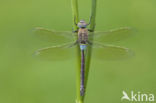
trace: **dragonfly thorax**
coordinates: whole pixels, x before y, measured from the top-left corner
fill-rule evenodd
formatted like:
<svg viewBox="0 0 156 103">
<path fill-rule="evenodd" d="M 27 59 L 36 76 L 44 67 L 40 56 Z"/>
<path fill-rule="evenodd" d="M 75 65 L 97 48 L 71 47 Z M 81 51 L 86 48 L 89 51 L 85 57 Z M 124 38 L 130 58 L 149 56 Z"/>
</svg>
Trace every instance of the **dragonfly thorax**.
<svg viewBox="0 0 156 103">
<path fill-rule="evenodd" d="M 78 31 L 78 40 L 79 44 L 87 44 L 88 38 L 88 29 L 86 28 L 80 28 Z"/>
</svg>

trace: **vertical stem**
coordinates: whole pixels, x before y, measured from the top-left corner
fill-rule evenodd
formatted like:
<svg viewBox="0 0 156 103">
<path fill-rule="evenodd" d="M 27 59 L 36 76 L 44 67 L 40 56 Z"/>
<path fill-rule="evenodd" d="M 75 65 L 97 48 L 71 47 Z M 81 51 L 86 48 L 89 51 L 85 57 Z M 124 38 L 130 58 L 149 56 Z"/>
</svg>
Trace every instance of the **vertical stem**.
<svg viewBox="0 0 156 103">
<path fill-rule="evenodd" d="M 81 98 L 80 91 L 80 87 L 81 79 L 80 81 L 81 77 L 80 78 L 81 74 L 81 53 L 79 45 L 78 44 L 76 48 L 77 50 L 76 49 L 77 55 L 77 60 L 78 64 L 77 62 L 76 78 L 76 103 L 83 103 L 82 96 Z M 77 24 L 79 20 L 79 19 L 78 15 L 79 17 L 78 13 L 78 1 L 76 0 L 71 0 L 72 2 L 72 7 L 73 21 L 73 31 L 77 31 L 78 29 L 77 25 L 75 24 Z M 77 36 L 76 40 L 78 38 Z"/>
<path fill-rule="evenodd" d="M 96 12 L 96 5 L 97 1 L 96 3 L 97 0 L 92 0 L 91 14 L 90 19 L 90 30 L 93 31 L 94 31 L 95 27 L 96 23 L 95 25 Z"/>
<path fill-rule="evenodd" d="M 76 50 L 77 48 L 76 52 L 77 50 L 77 63 L 78 61 L 77 65 L 76 76 L 76 103 L 83 103 L 83 100 L 80 93 L 81 79 L 81 53 L 79 45 L 77 45 Z"/>
<path fill-rule="evenodd" d="M 96 10 L 96 0 L 92 0 L 91 14 L 90 17 L 90 26 L 89 30 L 91 30 L 90 35 L 90 41 L 93 41 L 93 33 L 95 28 L 95 24 Z M 91 59 L 92 50 L 92 46 L 88 45 L 87 50 L 87 51 L 86 55 L 87 53 L 86 57 L 85 72 L 85 87 L 87 87 L 87 84 L 89 72 Z M 84 100 L 84 97 L 83 98 Z"/>
<path fill-rule="evenodd" d="M 72 7 L 73 21 L 73 31 L 77 31 L 78 29 L 77 25 L 75 24 L 77 24 L 79 20 L 78 15 L 79 17 L 78 10 L 78 1 L 76 0 L 71 0 L 72 6 L 70 7 Z"/>
</svg>

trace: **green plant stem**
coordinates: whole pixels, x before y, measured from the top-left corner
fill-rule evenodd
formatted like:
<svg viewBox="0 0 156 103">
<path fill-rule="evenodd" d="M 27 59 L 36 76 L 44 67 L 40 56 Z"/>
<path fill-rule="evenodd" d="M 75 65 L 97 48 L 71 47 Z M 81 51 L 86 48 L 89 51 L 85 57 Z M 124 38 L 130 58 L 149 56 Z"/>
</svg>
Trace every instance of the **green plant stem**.
<svg viewBox="0 0 156 103">
<path fill-rule="evenodd" d="M 81 79 L 80 81 L 81 72 L 80 74 L 81 70 L 81 56 L 80 52 L 81 54 L 80 49 L 78 44 L 76 48 L 77 56 L 77 62 L 76 77 L 76 103 L 83 103 L 82 96 L 81 98 L 80 91 L 80 85 Z M 73 26 L 73 31 L 77 31 L 78 29 L 77 25 L 76 24 L 78 23 L 79 19 L 78 15 L 79 17 L 78 10 L 78 1 L 76 0 L 71 0 L 72 2 L 72 9 L 73 19 L 73 23 L 72 28 Z M 77 36 L 76 40 L 78 38 Z"/>
<path fill-rule="evenodd" d="M 78 10 L 78 1 L 76 0 L 71 0 L 72 5 L 72 9 L 73 19 L 73 31 L 77 31 L 78 29 L 77 25 L 76 24 L 78 23 L 79 19 L 78 15 L 79 17 Z"/>
<path fill-rule="evenodd" d="M 90 30 L 93 32 L 95 28 L 95 27 L 96 23 L 95 25 L 96 12 L 96 8 L 97 0 L 92 0 L 91 14 L 90 19 Z"/>
<path fill-rule="evenodd" d="M 81 86 L 80 82 L 81 84 L 81 78 L 80 80 L 81 76 L 80 78 L 81 74 L 81 53 L 80 55 L 81 51 L 80 53 L 80 48 L 78 44 L 76 48 L 77 50 L 76 49 L 77 53 L 77 64 L 76 77 L 76 103 L 83 103 L 83 99 L 80 94 L 80 84 Z"/>
<path fill-rule="evenodd" d="M 96 12 L 96 0 L 92 0 L 91 14 L 90 19 L 90 26 L 89 30 L 91 30 L 90 35 L 90 41 L 93 41 L 93 33 L 95 28 L 95 24 Z M 91 59 L 92 50 L 92 46 L 88 45 L 87 50 L 86 60 L 85 69 L 85 90 L 87 88 L 87 84 L 88 80 L 90 67 Z M 83 99 L 84 101 L 84 96 Z"/>
</svg>

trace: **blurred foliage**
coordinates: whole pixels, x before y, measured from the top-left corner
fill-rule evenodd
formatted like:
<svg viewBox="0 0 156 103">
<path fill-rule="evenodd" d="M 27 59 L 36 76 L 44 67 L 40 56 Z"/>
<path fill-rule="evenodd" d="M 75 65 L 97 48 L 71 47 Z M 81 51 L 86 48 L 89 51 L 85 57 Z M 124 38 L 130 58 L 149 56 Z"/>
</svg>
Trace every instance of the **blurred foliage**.
<svg viewBox="0 0 156 103">
<path fill-rule="evenodd" d="M 36 59 L 33 55 L 34 51 L 42 47 L 50 46 L 50 43 L 38 40 L 34 37 L 32 32 L 34 27 L 43 27 L 62 31 L 66 30 L 71 31 L 72 27 L 71 0 L 11 0 L 1 0 L 0 3 L 0 74 L 0 103 L 75 103 L 75 76 L 76 60 L 74 57 L 65 61 L 49 62 Z M 97 7 L 96 30 L 106 30 L 125 26 L 129 26 L 138 30 L 137 35 L 120 43 L 116 43 L 116 45 L 124 46 L 132 49 L 135 53 L 135 57 L 124 61 L 106 61 L 92 60 L 91 69 L 89 77 L 86 99 L 86 103 L 120 103 L 123 89 L 128 92 L 132 90 L 146 93 L 148 92 L 156 94 L 156 83 L 155 79 L 156 65 L 155 66 L 156 58 L 156 50 L 155 45 L 156 31 L 155 27 L 156 23 L 156 1 L 154 0 L 98 0 Z M 91 1 L 89 0 L 79 0 L 80 17 L 88 21 L 90 11 Z"/>
</svg>

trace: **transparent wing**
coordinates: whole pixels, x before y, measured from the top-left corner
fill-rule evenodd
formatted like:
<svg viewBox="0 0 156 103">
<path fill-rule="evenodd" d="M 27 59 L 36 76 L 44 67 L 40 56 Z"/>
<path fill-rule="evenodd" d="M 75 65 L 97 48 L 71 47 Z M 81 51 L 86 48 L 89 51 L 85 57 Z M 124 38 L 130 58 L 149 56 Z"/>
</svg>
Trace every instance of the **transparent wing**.
<svg viewBox="0 0 156 103">
<path fill-rule="evenodd" d="M 55 46 L 43 48 L 38 50 L 35 52 L 35 56 L 39 58 L 39 59 L 51 61 L 63 60 L 67 60 L 68 58 L 73 57 L 74 52 L 72 51 L 74 51 L 74 47 L 69 47 L 69 44 L 67 44 L 65 45 Z"/>
<path fill-rule="evenodd" d="M 94 35 L 94 41 L 96 41 L 102 43 L 109 43 L 119 41 L 127 38 L 131 36 L 135 33 L 135 30 L 132 29 L 128 27 L 122 27 L 122 28 L 110 30 L 111 31 L 101 32 L 95 32 Z"/>
<path fill-rule="evenodd" d="M 43 40 L 50 42 L 56 45 L 64 44 L 67 43 L 71 42 L 75 42 L 74 34 L 71 32 L 58 32 L 51 30 L 45 29 L 40 27 L 36 27 L 38 28 L 35 28 L 34 35 L 35 33 L 35 37 L 40 39 Z"/>
<path fill-rule="evenodd" d="M 95 44 L 93 47 L 95 47 L 93 49 L 93 53 L 94 57 L 98 58 L 96 59 L 105 60 L 120 60 L 128 58 L 133 56 L 134 55 L 133 51 L 130 50 L 130 49 L 118 46 L 110 45 Z"/>
</svg>

